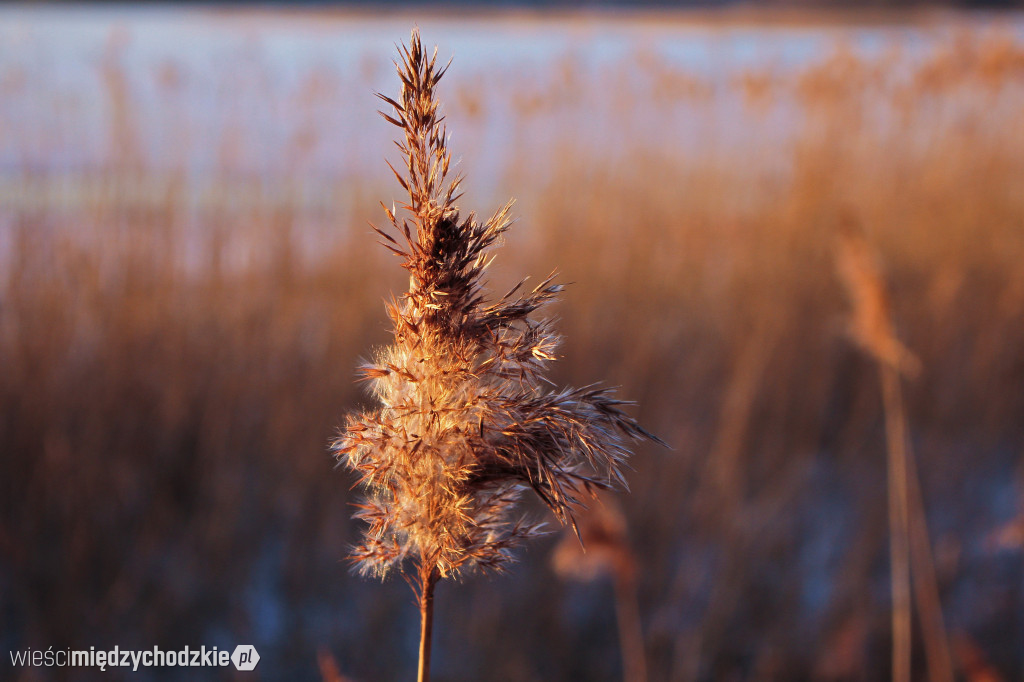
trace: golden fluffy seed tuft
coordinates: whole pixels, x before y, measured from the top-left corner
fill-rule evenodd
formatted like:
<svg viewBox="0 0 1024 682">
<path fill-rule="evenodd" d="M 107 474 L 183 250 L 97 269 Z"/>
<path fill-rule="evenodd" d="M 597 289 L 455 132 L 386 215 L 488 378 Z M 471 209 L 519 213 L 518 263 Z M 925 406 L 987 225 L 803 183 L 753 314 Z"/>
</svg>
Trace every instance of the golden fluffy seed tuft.
<svg viewBox="0 0 1024 682">
<path fill-rule="evenodd" d="M 511 201 L 481 223 L 473 213 L 461 218 L 457 205 L 461 176 L 449 177 L 451 157 L 434 90 L 445 70 L 436 67 L 436 50 L 428 57 L 415 30 L 397 65 L 402 88 L 398 99 L 379 95 L 392 109 L 381 115 L 400 130 L 402 163 L 391 167 L 407 196 L 404 218 L 385 207 L 389 228 L 374 228 L 410 275 L 409 291 L 387 306 L 395 340 L 359 371 L 379 403 L 379 408 L 352 416 L 331 449 L 356 474 L 367 494 L 355 515 L 367 524 L 362 544 L 353 551 L 353 559 L 362 572 L 384 575 L 410 558 L 418 564 L 421 582 L 475 568 L 499 570 L 512 558 L 512 550 L 522 539 L 542 533 L 542 527 L 517 517 L 515 509 L 523 492 L 533 491 L 562 523 L 573 523 L 573 510 L 596 491 L 624 485 L 623 469 L 633 440 L 657 440 L 620 409 L 622 404 L 605 388 L 547 390 L 544 375 L 560 340 L 548 321 L 533 318 L 562 291 L 552 275 L 527 292 L 521 284 L 499 299 L 489 302 L 482 281 L 494 247 L 510 224 Z"/>
</svg>

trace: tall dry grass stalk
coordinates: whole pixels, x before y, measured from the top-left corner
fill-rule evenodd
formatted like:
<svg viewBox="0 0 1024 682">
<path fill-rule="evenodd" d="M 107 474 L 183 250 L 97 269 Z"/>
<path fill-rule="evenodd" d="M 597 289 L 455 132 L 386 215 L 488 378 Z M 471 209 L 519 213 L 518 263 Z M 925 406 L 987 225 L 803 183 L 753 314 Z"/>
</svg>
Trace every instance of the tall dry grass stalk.
<svg viewBox="0 0 1024 682">
<path fill-rule="evenodd" d="M 368 524 L 363 542 L 352 555 L 361 572 L 383 576 L 396 567 L 407 576 L 419 600 L 421 627 L 418 680 L 429 679 L 434 587 L 438 581 L 476 569 L 502 569 L 516 543 L 541 531 L 541 526 L 515 517 L 515 504 L 524 490 L 532 490 L 562 523 L 573 523 L 573 510 L 585 495 L 626 483 L 620 470 L 630 453 L 629 441 L 657 439 L 619 409 L 622 404 L 603 388 L 548 390 L 544 373 L 559 341 L 549 321 L 532 317 L 562 289 L 551 277 L 522 294 L 522 282 L 494 303 L 485 300 L 482 275 L 493 257 L 489 252 L 509 226 L 510 201 L 482 223 L 473 213 L 461 218 L 456 206 L 462 175 L 449 178 L 450 154 L 435 89 L 444 72 L 424 50 L 417 30 L 413 30 L 409 46 L 402 46 L 397 71 L 402 84 L 399 100 L 379 95 L 394 111 L 382 116 L 401 130 L 405 138 L 397 143 L 404 161 L 403 173 L 391 167 L 408 197 L 405 219 L 385 207 L 392 231 L 376 230 L 410 275 L 408 293 L 387 305 L 395 340 L 361 369 L 381 407 L 349 417 L 346 429 L 331 448 L 360 479 L 368 494 L 356 515 Z"/>
<path fill-rule="evenodd" d="M 865 237 L 848 224 L 840 230 L 837 254 L 837 269 L 852 302 L 851 335 L 879 367 L 886 426 L 892 605 L 892 681 L 910 682 L 912 654 L 912 577 L 923 633 L 930 679 L 936 682 L 953 682 L 954 677 L 921 491 L 911 446 L 901 384 L 902 375 L 920 373 L 920 363 L 896 336 L 888 294 L 878 260 Z"/>
</svg>

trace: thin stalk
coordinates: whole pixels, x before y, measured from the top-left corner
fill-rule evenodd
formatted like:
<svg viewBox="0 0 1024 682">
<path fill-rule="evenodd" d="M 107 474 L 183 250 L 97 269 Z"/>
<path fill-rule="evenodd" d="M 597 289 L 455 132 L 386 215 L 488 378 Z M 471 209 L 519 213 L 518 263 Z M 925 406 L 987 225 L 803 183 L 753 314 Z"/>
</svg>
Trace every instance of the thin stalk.
<svg viewBox="0 0 1024 682">
<path fill-rule="evenodd" d="M 420 586 L 418 593 L 418 602 L 420 613 L 421 632 L 420 637 L 418 671 L 417 678 L 418 682 L 429 682 L 432 635 L 432 628 L 434 604 L 434 590 L 438 578 L 436 573 L 430 568 L 421 568 Z"/>
<path fill-rule="evenodd" d="M 893 651 L 892 658 L 892 682 L 911 682 L 911 610 L 908 481 L 907 429 L 901 394 L 900 377 L 897 369 L 887 364 L 881 364 L 880 369 L 886 418 L 886 430 L 888 449 L 888 500 L 890 535 Z"/>
<path fill-rule="evenodd" d="M 620 565 L 615 572 L 616 607 L 621 651 L 623 660 L 623 682 L 647 682 L 646 658 L 635 577 L 631 566 Z"/>
<path fill-rule="evenodd" d="M 929 678 L 934 682 L 954 682 L 954 674 L 934 563 L 919 479 L 912 449 L 908 446 L 907 454 L 911 531 L 910 537 L 914 578 L 914 595 L 922 628 Z"/>
</svg>

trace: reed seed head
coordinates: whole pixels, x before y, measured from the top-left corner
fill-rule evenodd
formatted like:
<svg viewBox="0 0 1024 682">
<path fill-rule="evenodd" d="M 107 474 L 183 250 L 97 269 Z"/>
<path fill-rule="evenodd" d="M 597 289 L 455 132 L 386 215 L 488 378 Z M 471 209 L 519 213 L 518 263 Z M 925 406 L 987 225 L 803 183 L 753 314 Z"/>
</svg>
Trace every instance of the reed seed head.
<svg viewBox="0 0 1024 682">
<path fill-rule="evenodd" d="M 456 576 L 472 568 L 499 569 L 511 558 L 511 549 L 523 538 L 538 534 L 542 527 L 517 518 L 515 505 L 525 491 L 535 492 L 561 523 L 572 522 L 574 508 L 595 491 L 626 484 L 621 472 L 633 440 L 657 440 L 620 409 L 624 404 L 603 388 L 548 390 L 544 374 L 559 342 L 550 322 L 534 316 L 562 290 L 552 275 L 530 290 L 522 282 L 498 300 L 488 301 L 482 279 L 492 250 L 508 227 L 511 201 L 482 222 L 473 213 L 462 217 L 456 205 L 462 176 L 450 176 L 450 154 L 435 89 L 446 68 L 437 68 L 436 50 L 428 56 L 415 29 L 408 46 L 401 46 L 397 71 L 402 85 L 399 99 L 378 95 L 391 109 L 381 115 L 400 130 L 401 167 L 392 169 L 409 199 L 398 209 L 384 209 L 390 224 L 387 229 L 374 228 L 410 275 L 409 291 L 387 305 L 395 339 L 360 370 L 380 406 L 352 416 L 331 449 L 358 477 L 367 494 L 356 515 L 367 523 L 363 540 L 352 556 L 362 572 L 383 575 L 409 559 L 438 577 Z"/>
<path fill-rule="evenodd" d="M 844 224 L 839 231 L 836 252 L 836 266 L 838 274 L 846 290 L 851 303 L 851 313 L 848 329 L 850 336 L 865 352 L 881 364 L 889 366 L 910 376 L 914 376 L 920 372 L 920 361 L 899 339 L 893 327 L 891 305 L 881 266 L 877 255 L 863 234 L 850 224 Z"/>
</svg>

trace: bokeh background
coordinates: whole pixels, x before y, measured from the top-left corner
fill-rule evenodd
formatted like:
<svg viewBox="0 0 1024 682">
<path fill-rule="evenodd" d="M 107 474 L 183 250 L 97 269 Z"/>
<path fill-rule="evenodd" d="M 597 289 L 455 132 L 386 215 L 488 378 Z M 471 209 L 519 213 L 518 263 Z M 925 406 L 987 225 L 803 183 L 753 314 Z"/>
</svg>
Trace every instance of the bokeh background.
<svg viewBox="0 0 1024 682">
<path fill-rule="evenodd" d="M 638 404 L 632 413 L 673 448 L 642 447 L 633 460 L 629 492 L 595 506 L 614 521 L 614 548 L 635 566 L 630 587 L 561 553 L 562 531 L 529 545 L 507 575 L 474 577 L 439 588 L 434 667 L 437 680 L 622 680 L 617 603 L 635 603 L 649 680 L 877 680 L 889 673 L 890 638 L 884 418 L 875 364 L 848 337 L 849 306 L 833 263 L 837 231 L 853 224 L 876 250 L 888 284 L 897 332 L 922 365 L 904 390 L 950 645 L 958 680 L 1021 680 L 1024 664 L 1024 14 L 956 11 L 670 10 L 456 12 L 452 10 L 114 5 L 0 7 L 0 644 L 3 679 L 107 679 L 93 670 L 10 668 L 6 651 L 27 648 L 257 646 L 262 661 L 246 679 L 377 681 L 412 677 L 419 629 L 411 591 L 400 578 L 382 584 L 352 575 L 344 558 L 357 536 L 351 475 L 334 465 L 326 446 L 347 412 L 370 401 L 353 381 L 358 360 L 388 339 L 383 299 L 404 287 L 403 274 L 366 225 L 402 194 L 383 161 L 398 157 L 373 93 L 399 90 L 391 60 L 414 23 L 452 66 L 440 88 L 455 154 L 467 178 L 461 206 L 486 214 L 513 195 L 519 218 L 492 269 L 494 288 L 557 268 L 572 285 L 556 309 L 565 341 L 554 381 L 577 386 L 604 379 Z M 224 671 L 151 669 L 131 679 L 231 678 Z M 915 622 L 915 677 L 926 680 L 921 634 Z"/>
</svg>

